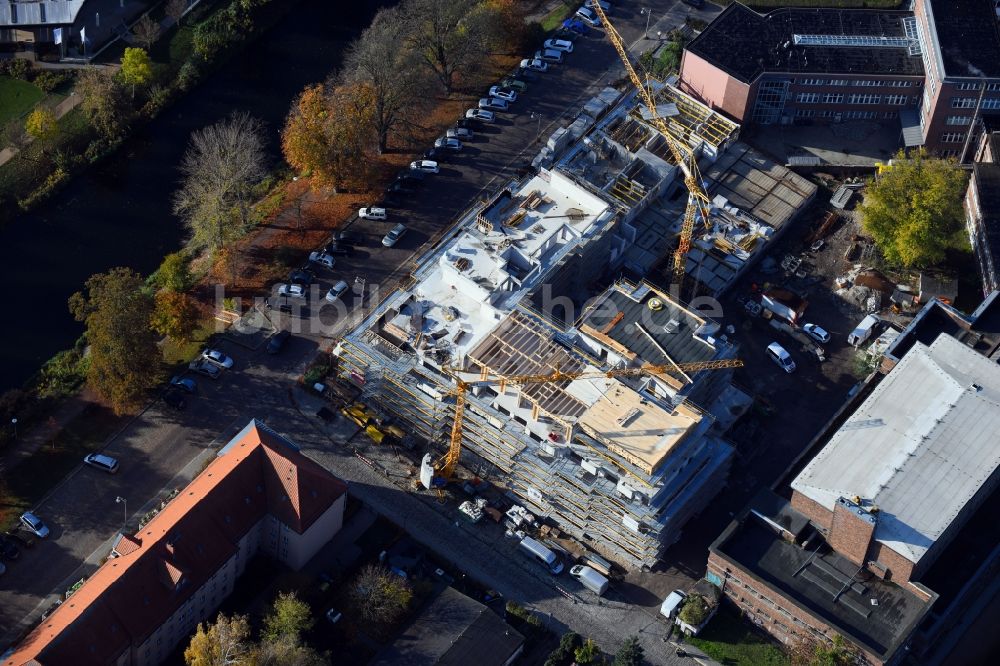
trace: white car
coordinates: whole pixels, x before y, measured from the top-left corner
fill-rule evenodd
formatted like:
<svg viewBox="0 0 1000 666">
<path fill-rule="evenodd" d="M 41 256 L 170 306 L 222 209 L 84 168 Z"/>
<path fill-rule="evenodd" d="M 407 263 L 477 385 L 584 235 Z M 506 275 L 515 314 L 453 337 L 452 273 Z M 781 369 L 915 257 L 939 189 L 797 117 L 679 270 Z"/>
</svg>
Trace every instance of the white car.
<svg viewBox="0 0 1000 666">
<path fill-rule="evenodd" d="M 470 120 L 475 120 L 488 123 L 494 122 L 495 118 L 494 112 L 488 110 L 476 108 L 478 109 L 470 109 L 466 111 L 465 117 Z"/>
<path fill-rule="evenodd" d="M 50 534 L 50 530 L 40 518 L 31 512 L 25 512 L 20 517 L 21 524 L 29 531 L 39 538 L 45 538 Z"/>
<path fill-rule="evenodd" d="M 109 456 L 101 454 L 89 454 L 83 459 L 83 463 L 111 474 L 117 473 L 119 468 L 119 464 L 117 460 Z"/>
<path fill-rule="evenodd" d="M 537 59 L 523 59 L 520 63 L 520 67 L 523 69 L 541 72 L 546 72 L 548 68 L 548 63 Z"/>
<path fill-rule="evenodd" d="M 305 298 L 306 294 L 305 288 L 303 285 L 295 284 L 280 284 L 277 291 L 279 296 L 298 298 Z"/>
<path fill-rule="evenodd" d="M 193 371 L 206 376 L 212 379 L 218 379 L 221 375 L 221 371 L 220 367 L 204 359 L 199 359 L 189 363 L 189 369 Z"/>
<path fill-rule="evenodd" d="M 230 369 L 233 365 L 233 359 L 222 352 L 218 350 L 210 349 L 206 349 L 201 353 L 201 358 L 214 364 L 224 369 Z"/>
<path fill-rule="evenodd" d="M 821 343 L 828 343 L 831 339 L 830 334 L 821 327 L 815 324 L 809 323 L 805 323 L 802 328 L 805 333 L 815 340 Z"/>
<path fill-rule="evenodd" d="M 438 162 L 431 160 L 418 160 L 411 162 L 410 167 L 411 170 L 421 171 L 427 173 L 431 173 L 435 174 L 439 173 L 439 166 Z"/>
<path fill-rule="evenodd" d="M 569 53 L 573 52 L 574 46 L 573 42 L 561 39 L 549 39 L 544 42 L 544 48 L 547 49 L 557 50 Z"/>
<path fill-rule="evenodd" d="M 512 90 L 503 88 L 499 86 L 492 86 L 489 91 L 489 95 L 494 98 L 498 98 L 509 103 L 515 102 L 517 99 L 517 93 Z"/>
<path fill-rule="evenodd" d="M 435 141 L 434 146 L 436 148 L 441 148 L 451 150 L 456 152 L 461 151 L 463 146 L 461 141 L 455 138 L 441 137 Z"/>
<path fill-rule="evenodd" d="M 576 11 L 575 15 L 578 19 L 588 24 L 593 27 L 600 27 L 601 22 L 599 17 L 594 10 L 585 6 L 580 8 Z"/>
<path fill-rule="evenodd" d="M 358 210 L 358 217 L 362 219 L 377 220 L 383 220 L 387 219 L 387 212 L 385 208 L 377 207 L 366 207 Z"/>
<path fill-rule="evenodd" d="M 328 302 L 335 302 L 339 299 L 349 290 L 349 284 L 345 281 L 342 280 L 337 282 L 334 286 L 330 288 L 325 297 Z"/>
<path fill-rule="evenodd" d="M 507 111 L 509 107 L 508 103 L 506 100 L 494 97 L 488 97 L 479 99 L 478 106 L 483 109 L 487 109 L 497 111 Z"/>
<path fill-rule="evenodd" d="M 335 264 L 335 260 L 333 256 L 323 251 L 315 251 L 310 253 L 309 260 L 311 262 L 320 264 L 328 268 L 333 268 Z"/>
<path fill-rule="evenodd" d="M 393 247 L 403 236 L 407 230 L 405 226 L 401 223 L 396 225 L 386 234 L 382 240 L 382 245 L 386 247 Z"/>
<path fill-rule="evenodd" d="M 454 128 L 449 128 L 446 133 L 446 138 L 453 138 L 461 140 L 470 140 L 474 138 L 475 134 L 473 130 L 465 127 L 456 127 Z"/>
<path fill-rule="evenodd" d="M 768 356 L 787 373 L 795 372 L 796 366 L 789 353 L 777 342 L 773 342 L 768 346 L 766 351 Z"/>
</svg>

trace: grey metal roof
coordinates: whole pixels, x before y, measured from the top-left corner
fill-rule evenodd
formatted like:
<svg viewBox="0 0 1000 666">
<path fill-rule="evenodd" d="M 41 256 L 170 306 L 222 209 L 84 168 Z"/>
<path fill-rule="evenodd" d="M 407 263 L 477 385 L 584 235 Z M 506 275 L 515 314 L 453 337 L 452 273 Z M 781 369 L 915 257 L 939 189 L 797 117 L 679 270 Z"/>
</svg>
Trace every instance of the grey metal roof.
<svg viewBox="0 0 1000 666">
<path fill-rule="evenodd" d="M 918 341 L 792 483 L 792 488 L 831 510 L 838 497 L 860 496 L 880 507 L 874 538 L 913 562 L 918 562 L 1000 465 L 1000 452 L 995 434 L 1000 431 L 1000 366 L 948 335 L 941 335 L 928 347 Z"/>
<path fill-rule="evenodd" d="M 22 1 L 0 3 L 0 26 L 61 25 L 70 24 L 74 22 L 79 11 L 87 0 L 51 0 L 42 2 L 26 2 Z M 43 6 L 45 17 L 42 21 Z"/>
<path fill-rule="evenodd" d="M 700 318 L 654 291 L 648 291 L 638 302 L 613 286 L 600 301 L 581 318 L 580 325 L 587 325 L 610 338 L 649 363 L 656 364 L 695 362 L 713 360 L 718 352 L 705 339 L 693 335 L 707 320 Z M 647 306 L 651 298 L 659 298 L 664 307 L 656 312 Z M 681 324 L 675 332 L 667 332 L 666 328 L 672 320 Z M 660 348 L 668 354 L 669 358 L 665 357 Z"/>
<path fill-rule="evenodd" d="M 924 142 L 918 112 L 914 109 L 907 108 L 899 112 L 903 140 L 906 147 L 913 147 L 923 145 Z"/>
</svg>

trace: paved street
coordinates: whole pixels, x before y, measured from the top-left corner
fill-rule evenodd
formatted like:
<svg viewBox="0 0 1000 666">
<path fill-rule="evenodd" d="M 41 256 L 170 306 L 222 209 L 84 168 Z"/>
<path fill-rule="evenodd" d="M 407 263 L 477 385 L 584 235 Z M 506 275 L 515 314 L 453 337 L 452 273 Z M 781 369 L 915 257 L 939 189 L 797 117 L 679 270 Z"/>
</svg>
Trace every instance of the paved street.
<svg viewBox="0 0 1000 666">
<path fill-rule="evenodd" d="M 653 663 L 680 662 L 661 640 L 667 626 L 656 619 L 654 609 L 612 602 L 582 603 L 563 595 L 506 544 L 477 538 L 482 535 L 454 525 L 433 507 L 408 496 L 344 449 L 336 446 L 298 412 L 292 400 L 293 382 L 319 347 L 327 347 L 346 325 L 348 320 L 324 318 L 323 331 L 302 329 L 279 356 L 226 343 L 222 345 L 237 363 L 217 381 L 199 377 L 199 393 L 180 414 L 155 402 L 108 445 L 107 453 L 121 460 L 121 472 L 111 477 L 91 469 L 77 469 L 36 507 L 53 530 L 51 538 L 37 544 L 0 579 L 0 647 L 11 643 L 73 581 L 94 571 L 107 552 L 106 542 L 121 528 L 126 507 L 114 501 L 119 496 L 126 498 L 129 529 L 136 529 L 140 517 L 170 489 L 181 486 L 202 468 L 205 460 L 254 416 L 301 443 L 307 452 L 351 484 L 351 493 L 410 532 L 415 538 L 484 583 L 551 615 L 553 623 L 592 637 L 611 652 L 624 635 L 639 634 Z M 481 193 L 499 186 L 527 164 L 538 148 L 537 135 L 546 136 L 565 118 L 576 114 L 582 102 L 621 75 L 617 56 L 599 31 L 580 39 L 566 63 L 539 77 L 496 125 L 481 134 L 425 184 L 405 208 L 394 208 L 388 222 L 363 221 L 351 226 L 369 235 L 369 244 L 351 257 L 340 257 L 333 271 L 317 271 L 321 279 L 318 299 L 335 280 L 364 276 L 369 285 L 382 284 L 382 291 L 412 268 L 413 259 L 427 249 Z M 706 15 L 674 0 L 648 3 L 653 8 L 649 34 L 681 24 L 687 14 Z M 620 9 L 612 19 L 629 44 L 641 37 L 647 21 L 637 7 Z M 411 230 L 398 247 L 385 251 L 378 241 L 394 222 L 404 221 Z M 642 39 L 635 52 L 652 45 Z"/>
</svg>

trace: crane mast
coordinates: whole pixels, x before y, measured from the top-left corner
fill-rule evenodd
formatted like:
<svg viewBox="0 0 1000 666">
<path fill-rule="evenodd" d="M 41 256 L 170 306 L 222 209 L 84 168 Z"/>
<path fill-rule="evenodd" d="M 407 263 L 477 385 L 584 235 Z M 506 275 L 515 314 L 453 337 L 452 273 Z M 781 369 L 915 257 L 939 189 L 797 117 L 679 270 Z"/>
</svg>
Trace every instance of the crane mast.
<svg viewBox="0 0 1000 666">
<path fill-rule="evenodd" d="M 710 200 L 702 185 L 701 175 L 694 152 L 675 137 L 666 123 L 659 117 L 654 99 L 646 84 L 639 76 L 632 64 L 620 35 L 611 23 L 598 2 L 587 4 L 600 18 L 606 34 L 617 52 L 634 86 L 651 115 L 650 121 L 662 134 L 684 177 L 684 182 L 689 194 L 673 264 L 673 282 L 680 288 L 683 282 L 685 257 L 690 249 L 696 218 L 700 214 L 704 223 L 708 225 Z"/>
</svg>

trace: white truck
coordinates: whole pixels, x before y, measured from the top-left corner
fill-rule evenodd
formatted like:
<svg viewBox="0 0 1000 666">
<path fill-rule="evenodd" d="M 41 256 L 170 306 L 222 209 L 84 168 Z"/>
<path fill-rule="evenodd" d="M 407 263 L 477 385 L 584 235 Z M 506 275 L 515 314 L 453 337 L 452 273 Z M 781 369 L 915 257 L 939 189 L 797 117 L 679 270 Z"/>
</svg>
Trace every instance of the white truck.
<svg viewBox="0 0 1000 666">
<path fill-rule="evenodd" d="M 570 570 L 570 574 L 580 582 L 585 587 L 600 596 L 608 589 L 609 583 L 608 579 L 589 566 L 583 565 L 575 565 Z"/>
<path fill-rule="evenodd" d="M 680 608 L 687 597 L 686 593 L 680 590 L 673 590 L 662 603 L 660 609 L 660 613 L 670 621 L 673 622 Z"/>
<path fill-rule="evenodd" d="M 856 347 L 867 341 L 872 335 L 878 324 L 881 321 L 877 314 L 870 314 L 863 319 L 847 338 L 848 343 Z"/>
</svg>

